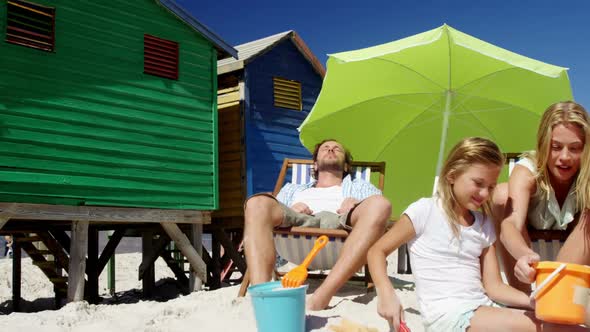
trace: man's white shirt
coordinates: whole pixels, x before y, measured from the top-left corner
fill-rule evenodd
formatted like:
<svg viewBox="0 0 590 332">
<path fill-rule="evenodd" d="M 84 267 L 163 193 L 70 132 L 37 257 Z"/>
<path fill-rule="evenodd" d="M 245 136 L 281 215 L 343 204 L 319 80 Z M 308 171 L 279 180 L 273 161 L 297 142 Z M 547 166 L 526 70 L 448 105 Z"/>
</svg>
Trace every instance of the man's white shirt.
<svg viewBox="0 0 590 332">
<path fill-rule="evenodd" d="M 343 201 L 342 187 L 340 185 L 330 186 L 332 187 L 321 188 L 312 187 L 295 193 L 293 197 L 293 205 L 299 202 L 306 204 L 312 210 L 313 214 L 323 211 L 326 211 L 335 213 L 340 207 Z"/>
</svg>

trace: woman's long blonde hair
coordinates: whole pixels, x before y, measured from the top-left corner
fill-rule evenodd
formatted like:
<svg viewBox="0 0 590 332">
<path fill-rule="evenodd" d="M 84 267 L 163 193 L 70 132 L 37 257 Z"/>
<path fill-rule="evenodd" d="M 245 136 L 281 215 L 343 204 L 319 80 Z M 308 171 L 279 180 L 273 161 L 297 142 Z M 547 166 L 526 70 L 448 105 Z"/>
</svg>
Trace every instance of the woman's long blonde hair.
<svg viewBox="0 0 590 332">
<path fill-rule="evenodd" d="M 545 111 L 542 117 L 537 134 L 537 144 L 535 153 L 525 153 L 524 155 L 535 162 L 537 170 L 536 181 L 543 194 L 549 197 L 551 190 L 549 174 L 547 167 L 551 146 L 552 131 L 554 127 L 560 124 L 577 126 L 584 131 L 584 146 L 580 162 L 580 166 L 575 183 L 575 191 L 577 199 L 576 203 L 580 211 L 590 207 L 590 178 L 589 153 L 588 142 L 590 142 L 590 123 L 588 115 L 583 106 L 572 101 L 565 101 L 556 103 L 549 106 Z"/>
<path fill-rule="evenodd" d="M 489 165 L 502 167 L 504 164 L 504 157 L 497 145 L 490 140 L 478 137 L 469 137 L 462 140 L 453 147 L 448 156 L 442 168 L 439 178 L 437 189 L 437 196 L 441 200 L 443 209 L 447 216 L 448 221 L 455 236 L 459 237 L 460 232 L 459 221 L 459 216 L 456 211 L 458 203 L 449 180 L 451 178 L 456 178 L 465 172 L 471 166 L 475 164 Z M 491 215 L 491 200 L 488 199 L 482 206 L 482 211 L 485 216 Z"/>
</svg>

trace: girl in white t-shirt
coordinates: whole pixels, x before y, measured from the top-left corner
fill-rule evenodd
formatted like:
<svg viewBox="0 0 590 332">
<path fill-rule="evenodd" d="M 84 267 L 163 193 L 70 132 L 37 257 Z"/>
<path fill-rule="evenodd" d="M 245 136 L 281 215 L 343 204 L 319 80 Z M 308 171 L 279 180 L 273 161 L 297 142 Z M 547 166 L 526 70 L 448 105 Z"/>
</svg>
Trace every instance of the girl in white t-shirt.
<svg viewBox="0 0 590 332">
<path fill-rule="evenodd" d="M 486 139 L 474 137 L 464 139 L 452 149 L 442 169 L 436 195 L 430 198 L 423 198 L 410 205 L 396 224 L 368 251 L 368 261 L 371 274 L 377 290 L 379 315 L 385 318 L 397 332 L 403 319 L 403 308 L 386 273 L 386 257 L 404 243 L 408 242 L 420 311 L 427 331 L 439 332 L 470 331 L 576 331 L 577 328 L 544 324 L 534 318 L 534 314 L 530 311 L 501 307 L 498 303 L 511 307 L 532 308 L 527 294 L 503 283 L 499 271 L 494 243 L 496 239 L 493 222 L 489 218 L 491 209 L 489 199 L 495 187 L 504 159 L 496 144 Z"/>
</svg>

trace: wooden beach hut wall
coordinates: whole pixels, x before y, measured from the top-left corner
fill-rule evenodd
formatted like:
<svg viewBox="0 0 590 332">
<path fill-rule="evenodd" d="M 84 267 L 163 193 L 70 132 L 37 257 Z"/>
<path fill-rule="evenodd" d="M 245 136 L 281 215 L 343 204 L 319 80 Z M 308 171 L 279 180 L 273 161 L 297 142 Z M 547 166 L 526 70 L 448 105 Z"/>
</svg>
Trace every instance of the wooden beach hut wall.
<svg viewBox="0 0 590 332">
<path fill-rule="evenodd" d="M 4 34 L 0 46 L 0 201 L 0 228 L 5 232 L 15 233 L 22 232 L 43 234 L 30 239 L 46 243 L 52 255 L 58 258 L 57 266 L 66 269 L 77 259 L 84 259 L 86 248 L 78 249 L 74 241 L 92 240 L 97 229 L 125 225 L 130 228 L 143 223 L 161 224 L 173 240 L 178 235 L 176 223 L 201 224 L 210 222 L 210 211 L 218 208 L 217 133 L 217 60 L 238 55 L 234 49 L 171 0 L 129 1 L 7 0 L 0 2 L 0 30 Z M 85 274 L 96 289 L 99 270 L 82 264 L 79 278 L 83 283 Z M 79 294 L 80 287 L 54 276 L 56 290 L 70 287 L 69 292 Z M 97 249 L 89 245 L 89 260 L 103 267 L 108 257 L 94 257 Z M 36 252 L 23 240 L 23 246 L 32 258 L 44 261 L 47 256 Z M 68 231 L 72 226 L 72 253 L 63 230 L 55 231 L 65 224 Z M 49 277 L 52 266 L 44 271 Z"/>
<path fill-rule="evenodd" d="M 218 83 L 220 183 L 220 209 L 214 212 L 212 224 L 205 228 L 235 228 L 239 229 L 243 227 L 243 205 L 245 197 L 260 192 L 272 192 L 284 158 L 309 158 L 310 154 L 300 143 L 297 129 L 313 107 L 322 85 L 325 69 L 308 47 L 295 31 L 287 31 L 234 47 L 238 50 L 238 59 L 226 59 L 218 61 Z M 221 241 L 227 252 L 234 252 L 227 249 L 231 244 L 228 238 L 220 239 L 226 235 L 218 230 L 218 236 L 213 232 L 213 242 Z M 233 241 L 239 243 L 239 236 Z M 213 255 L 217 246 L 213 245 Z M 241 267 L 245 268 L 245 264 L 241 263 Z"/>
</svg>

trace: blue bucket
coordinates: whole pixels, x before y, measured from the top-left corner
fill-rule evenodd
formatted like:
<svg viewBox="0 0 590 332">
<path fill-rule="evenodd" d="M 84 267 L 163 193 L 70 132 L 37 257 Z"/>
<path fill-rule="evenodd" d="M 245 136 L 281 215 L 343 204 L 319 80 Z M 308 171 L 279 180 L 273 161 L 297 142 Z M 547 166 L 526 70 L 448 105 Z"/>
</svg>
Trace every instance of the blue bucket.
<svg viewBox="0 0 590 332">
<path fill-rule="evenodd" d="M 275 281 L 251 286 L 248 288 L 253 304 L 258 330 L 260 332 L 273 332 L 277 331 L 288 332 L 305 332 L 305 296 L 308 285 L 295 288 L 283 288 L 280 281 Z"/>
</svg>

